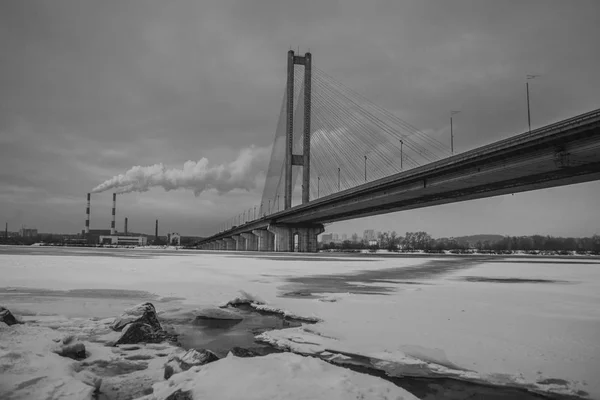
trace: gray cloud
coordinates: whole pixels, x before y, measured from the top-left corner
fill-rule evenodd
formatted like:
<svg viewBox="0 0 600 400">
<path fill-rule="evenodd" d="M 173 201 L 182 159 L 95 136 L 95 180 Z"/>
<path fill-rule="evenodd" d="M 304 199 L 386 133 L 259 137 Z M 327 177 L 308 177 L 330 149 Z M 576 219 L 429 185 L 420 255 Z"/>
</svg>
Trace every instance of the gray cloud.
<svg viewBox="0 0 600 400">
<path fill-rule="evenodd" d="M 456 146 L 460 152 L 526 130 L 524 79 L 527 73 L 542 73 L 532 84 L 532 118 L 535 127 L 599 107 L 598 96 L 600 61 L 596 49 L 600 28 L 595 20 L 600 11 L 598 0 L 536 0 L 376 1 L 182 0 L 167 2 L 156 0 L 119 2 L 84 0 L 6 0 L 0 8 L 0 137 L 0 217 L 14 225 L 25 223 L 46 231 L 79 231 L 80 210 L 72 205 L 80 198 L 83 209 L 85 191 L 93 184 L 126 171 L 133 165 L 181 165 L 186 160 L 207 159 L 227 166 L 243 148 L 269 146 L 274 136 L 285 79 L 285 53 L 290 46 L 312 51 L 317 67 L 426 132 L 449 144 L 449 110 L 462 109 L 455 121 Z M 119 210 L 133 214 L 142 229 L 152 230 L 151 221 L 156 214 L 182 232 L 207 235 L 215 224 L 260 201 L 260 189 L 221 195 L 208 191 L 196 198 L 177 192 L 161 193 L 155 189 L 141 195 L 158 200 L 141 204 L 146 198 L 131 194 Z M 360 230 L 368 223 L 383 229 L 399 224 L 452 234 L 476 232 L 504 224 L 507 219 L 495 212 L 499 199 L 457 204 L 442 218 L 439 211 L 402 213 L 384 218 L 341 224 L 339 229 Z M 502 212 L 537 215 L 550 221 L 575 199 L 600 193 L 598 182 L 559 189 L 551 194 L 562 202 L 544 203 L 549 191 L 531 192 L 528 202 L 514 202 Z M 598 215 L 585 201 L 575 212 L 572 221 L 539 228 L 565 234 L 588 234 L 600 221 L 583 225 L 581 215 Z M 522 217 L 511 222 L 515 233 L 536 228 Z M 97 196 L 96 208 L 105 206 L 103 196 Z M 194 218 L 183 218 L 180 213 L 194 214 Z M 489 218 L 471 217 L 479 212 Z"/>
</svg>

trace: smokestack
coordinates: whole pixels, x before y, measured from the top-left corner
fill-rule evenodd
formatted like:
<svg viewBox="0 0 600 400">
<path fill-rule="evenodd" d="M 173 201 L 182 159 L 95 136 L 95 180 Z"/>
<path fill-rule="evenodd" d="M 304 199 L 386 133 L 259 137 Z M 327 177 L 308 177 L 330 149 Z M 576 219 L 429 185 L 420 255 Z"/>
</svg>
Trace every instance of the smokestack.
<svg viewBox="0 0 600 400">
<path fill-rule="evenodd" d="M 155 225 L 155 240 L 158 240 L 158 220 L 157 218 Z"/>
<path fill-rule="evenodd" d="M 111 235 L 115 235 L 116 233 L 115 225 L 116 209 L 116 193 L 113 193 L 113 203 L 112 212 L 111 231 Z"/>
<path fill-rule="evenodd" d="M 86 235 L 89 234 L 90 220 L 90 212 L 91 194 L 89 193 L 87 193 L 87 203 L 86 214 L 85 229 L 85 233 Z"/>
<path fill-rule="evenodd" d="M 128 219 L 129 218 L 125 217 L 124 222 L 124 235 L 126 236 L 128 233 Z"/>
</svg>

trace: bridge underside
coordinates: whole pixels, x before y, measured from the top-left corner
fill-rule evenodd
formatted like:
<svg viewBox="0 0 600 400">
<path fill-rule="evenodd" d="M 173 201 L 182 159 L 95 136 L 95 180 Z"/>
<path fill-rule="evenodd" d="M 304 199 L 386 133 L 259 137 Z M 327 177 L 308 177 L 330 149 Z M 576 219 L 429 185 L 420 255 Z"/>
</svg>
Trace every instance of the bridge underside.
<svg viewBox="0 0 600 400">
<path fill-rule="evenodd" d="M 577 143 L 571 142 L 566 150 L 558 151 L 554 148 L 531 152 L 459 170 L 396 184 L 391 184 L 344 201 L 338 201 L 333 205 L 326 205 L 282 218 L 280 222 L 293 223 L 308 223 L 318 221 L 322 223 L 338 221 L 457 202 L 554 187 L 586 182 L 600 179 L 600 131 L 596 129 L 596 137 L 590 137 Z"/>
<path fill-rule="evenodd" d="M 235 235 L 252 232 L 256 238 L 251 246 L 246 245 L 245 250 L 274 251 L 316 251 L 316 236 L 323 231 L 323 223 L 332 222 L 469 200 L 586 182 L 600 179 L 600 110 L 487 146 L 420 167 L 409 170 L 291 208 L 218 234 L 204 240 L 202 244 L 203 248 L 217 248 L 220 240 L 227 241 Z M 225 246 L 219 248 L 236 249 L 233 245 Z"/>
</svg>

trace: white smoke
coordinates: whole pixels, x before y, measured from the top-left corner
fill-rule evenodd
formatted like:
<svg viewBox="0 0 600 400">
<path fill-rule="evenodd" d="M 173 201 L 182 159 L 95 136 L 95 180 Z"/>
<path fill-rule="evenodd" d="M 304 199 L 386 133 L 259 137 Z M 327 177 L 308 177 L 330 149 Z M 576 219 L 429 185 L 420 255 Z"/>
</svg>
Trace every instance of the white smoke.
<svg viewBox="0 0 600 400">
<path fill-rule="evenodd" d="M 168 168 L 161 163 L 149 166 L 134 166 L 123 174 L 117 175 L 97 186 L 91 191 L 95 193 L 111 190 L 120 194 L 132 192 L 145 192 L 154 187 L 161 187 L 166 191 L 181 189 L 192 190 L 197 197 L 205 190 L 214 189 L 220 194 L 236 189 L 253 190 L 257 185 L 257 179 L 265 170 L 269 159 L 270 149 L 252 146 L 241 151 L 236 160 L 228 164 L 210 165 L 208 158 L 203 158 L 198 161 L 186 161 L 182 169 Z"/>
</svg>

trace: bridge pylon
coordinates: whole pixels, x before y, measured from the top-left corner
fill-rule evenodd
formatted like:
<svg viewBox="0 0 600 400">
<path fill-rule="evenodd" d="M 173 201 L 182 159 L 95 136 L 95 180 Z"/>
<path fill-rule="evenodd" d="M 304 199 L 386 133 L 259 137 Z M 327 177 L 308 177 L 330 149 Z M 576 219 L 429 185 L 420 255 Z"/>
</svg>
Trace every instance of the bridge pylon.
<svg viewBox="0 0 600 400">
<path fill-rule="evenodd" d="M 285 178 L 284 209 L 288 209 L 292 207 L 293 177 L 292 170 L 293 166 L 302 166 L 303 170 L 302 181 L 302 204 L 310 202 L 310 149 L 311 117 L 311 91 L 312 69 L 312 56 L 309 51 L 303 56 L 295 55 L 294 50 L 288 51 L 287 82 L 286 117 L 286 145 L 285 168 Z M 303 144 L 303 154 L 299 155 L 293 154 L 294 104 L 294 65 L 304 65 L 304 111 Z"/>
</svg>

